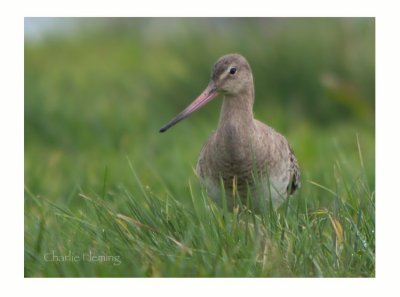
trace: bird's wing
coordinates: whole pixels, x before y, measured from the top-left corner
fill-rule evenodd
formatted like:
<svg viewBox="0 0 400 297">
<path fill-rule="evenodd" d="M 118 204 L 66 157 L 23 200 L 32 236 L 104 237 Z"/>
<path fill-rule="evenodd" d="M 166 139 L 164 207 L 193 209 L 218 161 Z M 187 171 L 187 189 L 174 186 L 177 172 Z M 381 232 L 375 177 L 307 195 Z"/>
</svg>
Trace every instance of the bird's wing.
<svg viewBox="0 0 400 297">
<path fill-rule="evenodd" d="M 289 154 L 290 162 L 290 169 L 291 181 L 288 186 L 288 192 L 289 194 L 293 194 L 301 185 L 300 178 L 300 170 L 297 159 L 296 158 L 293 150 L 290 146 L 289 144 L 288 144 L 290 152 Z"/>
</svg>

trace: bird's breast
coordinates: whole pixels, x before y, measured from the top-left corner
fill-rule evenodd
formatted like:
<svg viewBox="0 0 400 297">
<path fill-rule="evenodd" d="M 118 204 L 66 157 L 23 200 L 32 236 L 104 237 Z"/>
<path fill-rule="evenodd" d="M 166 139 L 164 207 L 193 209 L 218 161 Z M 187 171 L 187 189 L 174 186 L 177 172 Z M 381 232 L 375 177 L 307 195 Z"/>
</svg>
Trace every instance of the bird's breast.
<svg viewBox="0 0 400 297">
<path fill-rule="evenodd" d="M 209 163 L 212 174 L 215 178 L 222 178 L 227 186 L 232 183 L 233 178 L 239 185 L 249 183 L 252 177 L 252 172 L 257 162 L 255 158 L 257 154 L 254 153 L 253 135 L 252 131 L 247 131 L 238 125 L 236 124 L 226 124 L 222 130 L 216 131 L 215 139 L 212 150 L 213 152 L 210 156 L 210 163 Z"/>
</svg>

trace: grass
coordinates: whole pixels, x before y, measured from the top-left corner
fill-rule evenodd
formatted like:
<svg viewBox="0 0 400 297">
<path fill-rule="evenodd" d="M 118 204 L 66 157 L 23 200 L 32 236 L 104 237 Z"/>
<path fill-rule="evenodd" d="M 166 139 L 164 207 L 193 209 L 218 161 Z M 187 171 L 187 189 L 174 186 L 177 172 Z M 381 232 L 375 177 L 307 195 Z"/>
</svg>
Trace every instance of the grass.
<svg viewBox="0 0 400 297">
<path fill-rule="evenodd" d="M 181 20 L 185 26 L 174 27 L 166 20 L 97 20 L 95 28 L 68 36 L 51 36 L 40 42 L 25 42 L 25 277 L 84 276 L 156 276 L 347 277 L 375 277 L 375 169 L 373 24 L 370 20 L 317 19 L 309 20 L 228 20 L 229 28 L 214 21 L 215 31 L 200 20 Z M 230 212 L 215 205 L 200 186 L 192 170 L 202 145 L 217 123 L 219 108 L 218 100 L 164 134 L 158 134 L 158 129 L 206 85 L 210 64 L 221 54 L 233 51 L 244 53 L 252 63 L 256 86 L 255 113 L 258 119 L 271 125 L 286 136 L 294 149 L 302 170 L 302 186 L 299 192 L 276 211 L 270 210 L 257 216 L 250 211 Z M 245 42 L 235 43 L 238 33 Z M 161 33 L 146 34 L 155 28 Z M 225 39 L 215 38 L 222 31 Z M 255 46 L 254 39 L 263 40 Z"/>
<path fill-rule="evenodd" d="M 374 276 L 375 254 L 374 220 L 375 208 L 374 192 L 370 190 L 360 161 L 359 177 L 352 179 L 345 173 L 341 163 L 335 163 L 332 169 L 332 181 L 330 185 L 304 180 L 301 192 L 287 201 L 277 212 L 270 210 L 259 216 L 249 211 L 239 212 L 228 212 L 214 204 L 193 181 L 187 181 L 187 189 L 178 194 L 166 187 L 163 194 L 156 194 L 140 180 L 129 159 L 128 161 L 131 172 L 131 189 L 123 186 L 110 190 L 105 172 L 103 191 L 96 193 L 77 193 L 83 204 L 77 211 L 36 196 L 26 189 L 27 195 L 25 203 L 30 232 L 26 234 L 25 272 L 27 276 L 275 276 Z M 46 261 L 43 256 L 47 253 L 53 253 L 58 256 L 71 254 L 81 256 L 79 262 L 63 261 L 48 255 L 53 261 Z M 83 255 L 89 253 L 100 256 L 112 256 L 111 259 L 96 262 L 82 259 Z M 31 215 L 37 211 L 39 215 Z"/>
</svg>

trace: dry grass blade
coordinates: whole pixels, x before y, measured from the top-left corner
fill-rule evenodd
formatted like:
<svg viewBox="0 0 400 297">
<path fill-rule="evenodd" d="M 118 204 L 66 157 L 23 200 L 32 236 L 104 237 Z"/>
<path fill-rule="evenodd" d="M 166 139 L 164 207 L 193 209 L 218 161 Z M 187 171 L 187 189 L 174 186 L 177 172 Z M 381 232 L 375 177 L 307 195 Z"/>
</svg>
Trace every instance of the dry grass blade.
<svg viewBox="0 0 400 297">
<path fill-rule="evenodd" d="M 152 227 L 132 218 L 122 214 L 117 214 L 116 216 L 117 218 L 137 227 L 146 229 L 154 232 L 158 234 L 162 234 L 161 232 L 157 230 Z M 190 255 L 192 255 L 192 249 L 188 247 L 174 238 L 168 235 L 166 235 L 166 237 L 180 248 L 181 250 Z"/>
</svg>

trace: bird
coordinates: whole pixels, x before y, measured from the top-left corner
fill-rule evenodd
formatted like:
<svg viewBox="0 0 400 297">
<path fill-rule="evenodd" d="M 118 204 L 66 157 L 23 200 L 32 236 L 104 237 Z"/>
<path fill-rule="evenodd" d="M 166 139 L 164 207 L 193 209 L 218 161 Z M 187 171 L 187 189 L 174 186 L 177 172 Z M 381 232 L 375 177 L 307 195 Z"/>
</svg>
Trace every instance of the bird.
<svg viewBox="0 0 400 297">
<path fill-rule="evenodd" d="M 200 95 L 180 113 L 158 131 L 164 132 L 215 98 L 219 95 L 223 97 L 221 110 L 217 127 L 208 139 L 201 150 L 196 167 L 196 173 L 210 197 L 220 205 L 224 203 L 230 209 L 237 207 L 246 207 L 258 212 L 272 205 L 275 210 L 290 196 L 300 188 L 300 169 L 293 150 L 285 137 L 267 125 L 254 118 L 253 109 L 255 93 L 252 70 L 246 58 L 240 54 L 235 53 L 225 55 L 219 58 L 212 68 L 211 77 L 208 85 Z"/>
</svg>

